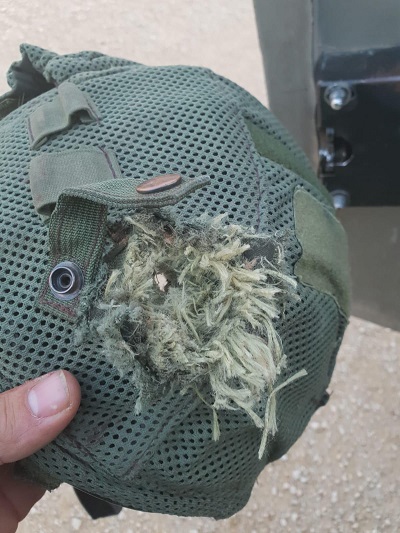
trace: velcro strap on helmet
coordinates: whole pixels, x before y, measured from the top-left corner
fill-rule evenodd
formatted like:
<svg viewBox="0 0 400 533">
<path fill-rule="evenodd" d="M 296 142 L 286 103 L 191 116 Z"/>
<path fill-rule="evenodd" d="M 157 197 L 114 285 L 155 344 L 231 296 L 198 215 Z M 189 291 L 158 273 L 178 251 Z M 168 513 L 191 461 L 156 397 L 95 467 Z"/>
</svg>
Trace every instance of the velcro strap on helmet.
<svg viewBox="0 0 400 533">
<path fill-rule="evenodd" d="M 36 211 L 44 218 L 49 217 L 54 209 L 57 201 L 62 192 L 67 188 L 81 187 L 90 184 L 122 178 L 116 157 L 110 150 L 90 147 L 84 149 L 40 154 L 31 160 L 29 178 L 33 202 Z"/>
<path fill-rule="evenodd" d="M 31 142 L 31 149 L 35 149 L 45 143 L 49 136 L 56 133 L 64 130 L 73 124 L 74 119 L 84 123 L 88 123 L 99 120 L 100 116 L 94 104 L 88 95 L 83 93 L 80 88 L 68 81 L 59 85 L 58 89 L 58 93 L 53 100 L 42 105 L 33 111 L 28 119 L 28 130 Z"/>
<path fill-rule="evenodd" d="M 302 188 L 297 188 L 294 195 L 294 208 L 296 235 L 302 248 L 302 255 L 295 265 L 295 273 L 301 282 L 333 297 L 346 317 L 350 314 L 350 284 L 348 262 L 348 251 L 347 238 L 343 228 L 335 216 L 313 196 Z"/>
</svg>

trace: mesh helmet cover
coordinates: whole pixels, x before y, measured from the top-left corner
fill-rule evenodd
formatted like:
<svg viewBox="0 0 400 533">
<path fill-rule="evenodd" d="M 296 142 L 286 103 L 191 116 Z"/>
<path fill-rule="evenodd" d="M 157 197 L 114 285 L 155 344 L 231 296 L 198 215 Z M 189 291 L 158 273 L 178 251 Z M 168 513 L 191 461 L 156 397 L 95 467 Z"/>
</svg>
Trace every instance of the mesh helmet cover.
<svg viewBox="0 0 400 533">
<path fill-rule="evenodd" d="M 307 246 L 301 242 L 295 220 L 309 220 L 295 213 L 294 196 L 299 190 L 313 197 L 327 218 L 334 216 L 326 193 L 315 178 L 305 156 L 270 112 L 240 87 L 206 69 L 190 67 L 151 67 L 90 52 L 60 56 L 33 46 L 22 45 L 23 61 L 12 66 L 9 72 L 10 93 L 3 98 L 4 117 L 0 122 L 0 178 L 2 191 L 1 236 L 0 388 L 1 392 L 57 368 L 70 369 L 82 386 L 82 403 L 76 418 L 56 440 L 20 464 L 20 472 L 51 489 L 63 482 L 107 500 L 133 509 L 189 516 L 229 517 L 247 503 L 255 480 L 266 464 L 281 457 L 301 434 L 315 410 L 323 403 L 347 320 L 344 299 L 333 290 L 324 290 L 324 280 L 314 286 L 295 271 Z M 189 180 L 206 173 L 212 182 L 159 213 L 184 228 L 206 212 L 211 218 L 225 213 L 229 222 L 273 237 L 284 249 L 283 273 L 297 279 L 296 297 L 288 298 L 274 324 L 287 360 L 277 382 L 282 383 L 303 368 L 308 375 L 287 385 L 277 395 L 277 431 L 260 460 L 258 455 L 261 433 L 245 411 L 225 409 L 218 412 L 220 439 L 213 440 L 213 414 L 209 407 L 190 391 L 185 396 L 173 388 L 135 413 L 138 389 L 128 374 L 121 375 L 104 352 L 104 340 L 89 333 L 80 344 L 75 343 L 75 326 L 62 315 L 40 306 L 37 299 L 49 272 L 49 228 L 33 207 L 28 171 L 34 156 L 97 147 L 111 151 L 117 162 L 123 179 L 145 180 L 164 173 L 181 173 Z M 94 103 L 100 119 L 88 123 L 74 121 L 33 149 L 27 125 L 30 116 L 43 105 L 55 101 L 58 86 L 67 81 L 80 88 Z M 130 211 L 114 206 L 108 210 L 109 223 L 123 219 Z M 268 400 L 265 394 L 256 409 L 262 417 Z M 346 294 L 346 282 L 341 287 Z"/>
</svg>

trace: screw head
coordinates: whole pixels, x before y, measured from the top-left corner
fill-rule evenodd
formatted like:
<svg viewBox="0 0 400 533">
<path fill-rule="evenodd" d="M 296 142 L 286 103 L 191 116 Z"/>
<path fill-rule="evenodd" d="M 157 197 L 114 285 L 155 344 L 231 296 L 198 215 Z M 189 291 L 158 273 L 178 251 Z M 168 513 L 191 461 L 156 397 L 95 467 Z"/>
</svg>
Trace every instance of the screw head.
<svg viewBox="0 0 400 533">
<path fill-rule="evenodd" d="M 352 92 L 349 86 L 345 85 L 332 85 L 326 88 L 325 95 L 325 99 L 332 109 L 336 111 L 340 110 L 348 104 L 352 98 Z"/>
<path fill-rule="evenodd" d="M 331 192 L 331 195 L 332 199 L 335 209 L 342 209 L 348 206 L 350 202 L 350 196 L 348 192 L 344 190 L 335 190 Z"/>
</svg>

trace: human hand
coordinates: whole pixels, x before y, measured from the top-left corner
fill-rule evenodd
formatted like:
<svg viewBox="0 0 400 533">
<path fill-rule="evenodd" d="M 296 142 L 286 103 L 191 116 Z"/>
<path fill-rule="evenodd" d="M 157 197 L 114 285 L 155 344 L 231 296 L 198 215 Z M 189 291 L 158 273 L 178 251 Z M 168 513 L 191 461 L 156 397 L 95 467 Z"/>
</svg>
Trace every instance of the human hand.
<svg viewBox="0 0 400 533">
<path fill-rule="evenodd" d="M 24 519 L 32 507 L 43 495 L 45 491 L 41 486 L 13 478 L 14 462 L 22 459 L 37 451 L 55 438 L 69 423 L 75 415 L 80 403 L 80 388 L 78 382 L 68 371 L 56 371 L 26 383 L 20 386 L 0 394 L 0 502 L 1 532 L 6 533 L 15 533 L 19 522 Z"/>
</svg>

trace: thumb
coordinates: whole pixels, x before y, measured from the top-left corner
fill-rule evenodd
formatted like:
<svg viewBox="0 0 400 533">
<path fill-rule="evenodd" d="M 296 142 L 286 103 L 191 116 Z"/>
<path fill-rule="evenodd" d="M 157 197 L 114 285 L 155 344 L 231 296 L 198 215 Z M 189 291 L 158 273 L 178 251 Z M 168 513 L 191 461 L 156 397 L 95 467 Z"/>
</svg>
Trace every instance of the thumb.
<svg viewBox="0 0 400 533">
<path fill-rule="evenodd" d="M 68 424 L 76 413 L 80 402 L 80 390 L 78 382 L 68 371 L 55 371 L 10 390 L 0 394 L 0 464 L 11 463 L 29 456 L 53 440 Z"/>
</svg>

